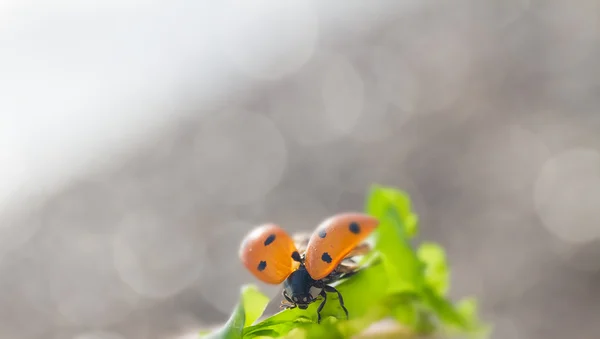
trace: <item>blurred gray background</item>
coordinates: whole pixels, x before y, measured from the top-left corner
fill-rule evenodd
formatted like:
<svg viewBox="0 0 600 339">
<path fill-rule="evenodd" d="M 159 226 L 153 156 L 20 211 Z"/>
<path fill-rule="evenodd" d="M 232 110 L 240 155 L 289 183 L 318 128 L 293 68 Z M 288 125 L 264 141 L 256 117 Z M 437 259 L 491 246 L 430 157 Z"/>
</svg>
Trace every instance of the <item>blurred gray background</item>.
<svg viewBox="0 0 600 339">
<path fill-rule="evenodd" d="M 476 295 L 480 300 L 484 319 L 496 324 L 495 338 L 597 338 L 600 334 L 600 152 L 600 3 L 592 0 L 316 1 L 221 2 L 180 0 L 158 4 L 133 1 L 75 2 L 14 1 L 0 3 L 0 339 L 95 339 L 192 338 L 194 331 L 226 320 L 243 283 L 257 283 L 237 260 L 237 245 L 247 231 L 261 222 L 275 222 L 291 231 L 313 229 L 319 221 L 337 212 L 362 209 L 366 188 L 375 182 L 408 190 L 421 217 L 421 239 L 438 241 L 447 248 L 452 268 L 452 296 Z M 258 284 L 267 295 L 276 296 L 279 288 Z"/>
</svg>

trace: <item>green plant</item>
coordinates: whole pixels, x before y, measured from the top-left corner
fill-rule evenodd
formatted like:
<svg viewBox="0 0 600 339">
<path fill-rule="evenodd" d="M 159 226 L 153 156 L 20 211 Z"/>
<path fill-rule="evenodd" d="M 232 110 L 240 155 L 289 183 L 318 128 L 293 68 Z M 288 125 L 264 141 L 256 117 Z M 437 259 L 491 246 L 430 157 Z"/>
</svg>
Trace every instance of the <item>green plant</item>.
<svg viewBox="0 0 600 339">
<path fill-rule="evenodd" d="M 457 335 L 468 337 L 487 337 L 490 328 L 478 320 L 476 299 L 470 298 L 454 304 L 447 297 L 450 273 L 443 248 L 428 241 L 415 248 L 410 242 L 418 234 L 418 217 L 412 210 L 409 196 L 404 192 L 392 188 L 375 185 L 370 189 L 366 202 L 366 212 L 380 220 L 380 225 L 373 235 L 374 250 L 361 261 L 362 270 L 352 277 L 338 283 L 335 287 L 342 293 L 351 318 L 346 321 L 334 295 L 330 299 L 334 302 L 328 302 L 322 312 L 323 320 L 320 325 L 316 323 L 316 308 L 318 303 L 313 303 L 307 310 L 293 309 L 284 310 L 257 323 L 269 300 L 252 285 L 242 287 L 241 299 L 227 323 L 217 331 L 207 334 L 205 338 L 241 339 L 268 338 L 310 339 L 315 338 L 349 338 L 362 332 L 374 323 L 386 318 L 392 318 L 402 325 L 402 334 L 396 333 L 395 338 L 430 334 Z"/>
</svg>

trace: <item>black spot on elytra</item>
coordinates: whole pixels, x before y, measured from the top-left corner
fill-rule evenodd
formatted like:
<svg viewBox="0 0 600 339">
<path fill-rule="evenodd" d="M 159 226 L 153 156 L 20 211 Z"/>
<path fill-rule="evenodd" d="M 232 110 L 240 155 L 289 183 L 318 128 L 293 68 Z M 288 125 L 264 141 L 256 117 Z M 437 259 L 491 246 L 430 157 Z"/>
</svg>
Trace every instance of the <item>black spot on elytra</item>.
<svg viewBox="0 0 600 339">
<path fill-rule="evenodd" d="M 322 260 L 327 263 L 331 263 L 332 262 L 332 258 L 331 257 L 327 252 L 324 252 L 321 257 Z"/>
<path fill-rule="evenodd" d="M 357 222 L 353 222 L 349 224 L 349 229 L 352 233 L 356 234 L 360 233 L 360 227 Z"/>
<path fill-rule="evenodd" d="M 325 230 L 320 230 L 318 234 L 320 238 L 325 238 L 327 234 Z"/>
<path fill-rule="evenodd" d="M 265 240 L 264 242 L 264 246 L 268 246 L 269 245 L 275 240 L 276 236 L 275 234 L 270 234 Z"/>
<path fill-rule="evenodd" d="M 301 258 L 299 253 L 296 251 L 294 251 L 291 256 L 294 261 L 301 262 Z"/>
<path fill-rule="evenodd" d="M 267 264 L 266 261 L 260 261 L 260 262 L 257 267 L 258 271 L 262 271 L 266 268 Z"/>
</svg>

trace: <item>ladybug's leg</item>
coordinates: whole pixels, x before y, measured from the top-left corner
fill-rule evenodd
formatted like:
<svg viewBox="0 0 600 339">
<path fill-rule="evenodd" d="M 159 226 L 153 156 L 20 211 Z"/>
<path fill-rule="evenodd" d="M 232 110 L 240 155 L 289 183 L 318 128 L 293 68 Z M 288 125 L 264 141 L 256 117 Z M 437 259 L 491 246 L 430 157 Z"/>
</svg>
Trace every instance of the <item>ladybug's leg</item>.
<svg viewBox="0 0 600 339">
<path fill-rule="evenodd" d="M 320 294 L 323 298 L 323 300 L 319 306 L 317 310 L 318 319 L 318 323 L 320 323 L 321 319 L 321 315 L 320 313 L 322 310 L 327 300 L 327 295 L 324 289 L 322 290 L 321 290 Z"/>
<path fill-rule="evenodd" d="M 288 309 L 289 308 L 294 308 L 297 306 L 289 296 L 285 290 L 283 290 L 283 295 L 286 300 L 282 301 L 280 307 Z"/>
<path fill-rule="evenodd" d="M 332 286 L 328 285 L 324 285 L 324 292 L 333 292 L 337 293 L 340 305 L 344 311 L 346 315 L 347 319 L 349 319 L 349 315 L 348 311 L 345 306 L 343 298 L 340 292 Z"/>
<path fill-rule="evenodd" d="M 282 309 L 288 309 L 295 308 L 296 306 L 288 301 L 282 299 L 280 307 Z"/>
<path fill-rule="evenodd" d="M 282 301 L 280 307 L 280 309 L 292 309 L 296 307 L 297 306 L 287 303 L 287 301 Z"/>
</svg>

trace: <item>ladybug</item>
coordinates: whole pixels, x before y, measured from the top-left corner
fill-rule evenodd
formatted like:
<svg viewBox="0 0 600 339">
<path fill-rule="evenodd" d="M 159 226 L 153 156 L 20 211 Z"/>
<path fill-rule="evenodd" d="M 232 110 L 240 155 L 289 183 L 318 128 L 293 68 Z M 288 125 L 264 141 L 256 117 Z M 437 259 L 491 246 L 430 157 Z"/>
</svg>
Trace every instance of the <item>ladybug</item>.
<svg viewBox="0 0 600 339">
<path fill-rule="evenodd" d="M 348 319 L 349 316 L 341 294 L 331 283 L 358 273 L 358 267 L 351 258 L 367 253 L 371 247 L 363 241 L 377 228 L 379 221 L 371 216 L 360 213 L 341 213 L 333 216 L 321 222 L 312 234 L 297 234 L 292 237 L 279 226 L 271 223 L 261 225 L 246 235 L 240 246 L 239 257 L 246 268 L 258 279 L 269 284 L 284 284 L 282 308 L 295 308 L 306 309 L 309 304 L 322 297 L 322 301 L 317 310 L 318 322 L 322 321 L 320 313 L 327 300 L 327 292 L 337 293 L 339 302 Z"/>
</svg>

